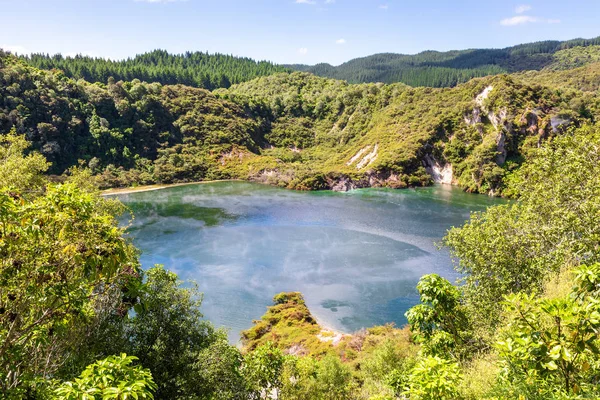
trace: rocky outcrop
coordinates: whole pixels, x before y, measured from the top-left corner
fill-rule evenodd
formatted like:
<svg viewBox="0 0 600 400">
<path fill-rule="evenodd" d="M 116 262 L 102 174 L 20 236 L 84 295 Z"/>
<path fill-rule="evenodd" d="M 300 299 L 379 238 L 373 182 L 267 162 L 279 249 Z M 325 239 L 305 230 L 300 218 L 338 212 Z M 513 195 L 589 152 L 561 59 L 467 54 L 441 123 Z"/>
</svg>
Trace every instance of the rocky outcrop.
<svg viewBox="0 0 600 400">
<path fill-rule="evenodd" d="M 371 187 L 406 188 L 408 185 L 396 174 L 392 172 L 382 172 L 368 171 L 366 174 L 358 178 L 353 178 L 346 175 L 342 175 L 333 177 L 331 176 L 327 177 L 327 185 L 332 191 L 344 192 L 357 189 Z"/>
<path fill-rule="evenodd" d="M 477 106 L 478 107 L 483 108 L 484 106 L 484 101 L 488 98 L 490 93 L 494 88 L 491 85 L 487 87 L 475 98 L 475 102 Z"/>
<path fill-rule="evenodd" d="M 330 184 L 331 190 L 338 192 L 345 192 L 356 189 L 364 187 L 368 187 L 363 180 L 357 182 L 348 177 L 343 177 L 336 181 L 331 179 Z"/>
<path fill-rule="evenodd" d="M 504 126 L 505 126 L 507 122 L 508 112 L 506 109 L 501 109 L 496 113 L 492 111 L 487 111 L 487 116 L 490 121 L 496 130 L 500 129 Z"/>
<path fill-rule="evenodd" d="M 424 158 L 424 165 L 427 171 L 431 176 L 435 183 L 451 185 L 455 183 L 453 172 L 453 168 L 450 163 L 442 164 L 437 161 L 432 155 L 426 155 Z"/>
<path fill-rule="evenodd" d="M 483 139 L 484 132 L 483 127 L 480 125 L 483 121 L 482 116 L 485 116 L 492 125 L 496 131 L 496 142 L 498 150 L 498 155 L 495 160 L 498 165 L 502 165 L 505 163 L 508 153 L 507 154 L 506 143 L 507 137 L 506 133 L 512 131 L 512 125 L 509 119 L 509 115 L 508 110 L 504 108 L 495 111 L 487 108 L 485 101 L 489 96 L 490 92 L 493 90 L 493 86 L 487 86 L 475 99 L 475 106 L 472 112 L 464 116 L 465 123 L 469 126 L 476 126 Z M 440 180 L 448 180 L 447 176 L 450 171 L 444 171 L 439 165 L 437 166 L 429 160 L 428 167 L 432 176 L 436 182 Z"/>
<path fill-rule="evenodd" d="M 569 126 L 572 122 L 573 121 L 569 118 L 561 116 L 553 116 L 550 120 L 551 130 L 552 128 L 552 133 L 557 133 Z"/>
<path fill-rule="evenodd" d="M 376 144 L 373 146 L 370 145 L 363 148 L 356 153 L 345 165 L 350 166 L 356 163 L 356 169 L 359 170 L 368 166 L 373 163 L 376 159 L 378 155 L 379 146 L 380 145 Z"/>
<path fill-rule="evenodd" d="M 498 153 L 495 160 L 498 165 L 503 165 L 505 162 L 507 157 L 506 142 L 506 134 L 504 131 L 500 131 L 497 136 L 496 141 Z"/>
</svg>

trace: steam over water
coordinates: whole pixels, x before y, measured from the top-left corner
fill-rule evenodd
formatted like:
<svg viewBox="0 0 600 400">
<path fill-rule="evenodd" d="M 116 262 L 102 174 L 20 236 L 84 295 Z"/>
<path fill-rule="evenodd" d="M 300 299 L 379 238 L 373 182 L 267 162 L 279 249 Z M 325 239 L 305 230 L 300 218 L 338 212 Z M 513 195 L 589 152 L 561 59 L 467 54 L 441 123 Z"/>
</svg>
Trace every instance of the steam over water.
<svg viewBox="0 0 600 400">
<path fill-rule="evenodd" d="M 142 250 L 142 263 L 145 269 L 155 264 L 163 264 L 185 280 L 195 280 L 204 294 L 202 313 L 216 325 L 230 328 L 230 340 L 237 342 L 240 331 L 251 327 L 252 320 L 261 318 L 275 293 L 286 291 L 302 291 L 312 312 L 323 325 L 346 332 L 352 332 L 364 327 L 393 322 L 400 327 L 406 323 L 404 312 L 419 301 L 415 286 L 422 274 L 435 272 L 453 280 L 457 278 L 446 250 L 438 250 L 435 245 L 450 227 L 462 225 L 471 211 L 480 210 L 498 202 L 487 197 L 466 194 L 457 189 L 441 186 L 412 190 L 364 189 L 345 193 L 321 192 L 295 192 L 257 184 L 237 182 L 222 182 L 169 188 L 164 190 L 120 195 L 120 199 L 130 207 L 135 217 L 129 232 L 136 246 Z"/>
</svg>

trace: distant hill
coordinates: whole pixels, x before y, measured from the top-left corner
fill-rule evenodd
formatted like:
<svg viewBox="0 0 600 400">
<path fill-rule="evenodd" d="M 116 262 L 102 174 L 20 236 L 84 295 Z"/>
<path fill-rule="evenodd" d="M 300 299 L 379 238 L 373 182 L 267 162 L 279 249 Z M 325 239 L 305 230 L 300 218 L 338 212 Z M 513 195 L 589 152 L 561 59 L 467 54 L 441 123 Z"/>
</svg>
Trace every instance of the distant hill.
<svg viewBox="0 0 600 400">
<path fill-rule="evenodd" d="M 109 77 L 113 77 L 117 81 L 121 80 L 128 81 L 136 79 L 148 82 L 158 82 L 164 84 L 182 84 L 211 90 L 217 88 L 227 88 L 232 85 L 250 80 L 254 78 L 288 70 L 287 68 L 265 61 L 256 61 L 252 59 L 221 54 L 212 54 L 200 52 L 187 52 L 183 54 L 171 54 L 164 50 L 157 50 L 139 55 L 125 60 L 115 61 L 84 56 L 66 57 L 60 55 L 36 54 L 21 57 L 29 64 L 39 69 L 61 69 L 67 76 L 78 79 L 83 79 L 89 82 L 99 82 L 106 83 Z"/>
<path fill-rule="evenodd" d="M 585 59 L 593 61 L 600 52 L 596 47 L 591 53 L 584 50 L 566 51 L 570 49 L 600 46 L 600 37 L 593 39 L 577 39 L 566 41 L 545 41 L 519 45 L 502 49 L 473 49 L 447 52 L 427 51 L 414 55 L 384 53 L 351 60 L 336 67 L 329 64 L 305 65 L 287 65 L 294 70 L 308 72 L 324 77 L 345 80 L 351 83 L 381 82 L 386 83 L 402 82 L 411 86 L 444 87 L 452 87 L 476 77 L 533 70 L 540 70 L 554 65 L 553 69 L 565 69 L 583 66 Z"/>
</svg>

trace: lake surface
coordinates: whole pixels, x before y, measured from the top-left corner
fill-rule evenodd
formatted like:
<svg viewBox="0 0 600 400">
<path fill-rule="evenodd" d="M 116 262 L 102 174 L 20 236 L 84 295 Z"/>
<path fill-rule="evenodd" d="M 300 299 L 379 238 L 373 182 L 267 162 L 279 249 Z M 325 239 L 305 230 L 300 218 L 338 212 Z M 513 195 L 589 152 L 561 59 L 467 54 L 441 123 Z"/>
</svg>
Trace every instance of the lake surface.
<svg viewBox="0 0 600 400">
<path fill-rule="evenodd" d="M 297 192 L 246 182 L 219 182 L 176 187 L 155 191 L 118 195 L 136 216 L 128 233 L 142 253 L 141 259 L 144 269 L 156 264 L 163 264 L 186 280 L 195 280 L 204 294 L 202 313 L 216 325 L 230 328 L 230 340 L 237 343 L 240 331 L 249 328 L 253 320 L 261 318 L 275 294 L 284 291 L 302 291 L 311 311 L 323 325 L 345 332 L 352 332 L 364 327 L 393 322 L 400 327 L 406 323 L 404 312 L 419 301 L 415 285 L 422 275 L 434 272 L 453 280 L 457 278 L 447 251 L 435 247 L 449 227 L 462 225 L 472 212 L 500 202 L 487 197 L 467 194 L 456 188 L 441 186 L 410 190 L 364 189 L 344 193 L 324 192 Z"/>
</svg>

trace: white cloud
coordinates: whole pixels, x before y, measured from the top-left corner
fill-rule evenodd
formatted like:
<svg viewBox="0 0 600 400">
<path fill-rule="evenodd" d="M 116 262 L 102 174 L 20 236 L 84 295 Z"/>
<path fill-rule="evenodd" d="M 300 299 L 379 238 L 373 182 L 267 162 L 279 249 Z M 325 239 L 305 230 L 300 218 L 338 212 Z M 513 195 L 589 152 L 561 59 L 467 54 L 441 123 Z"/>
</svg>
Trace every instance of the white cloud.
<svg viewBox="0 0 600 400">
<path fill-rule="evenodd" d="M 538 22 L 538 19 L 534 17 L 522 15 L 520 16 L 516 16 L 509 18 L 504 19 L 500 21 L 500 24 L 504 26 L 513 26 L 525 24 Z"/>
<path fill-rule="evenodd" d="M 521 14 L 531 10 L 532 8 L 532 6 L 523 4 L 516 7 L 515 11 L 517 14 Z"/>
<path fill-rule="evenodd" d="M 386 4 L 382 4 L 381 6 L 380 4 L 378 8 L 381 9 L 386 10 L 390 7 Z"/>
<path fill-rule="evenodd" d="M 23 54 L 27 54 L 31 53 L 31 51 L 24 47 L 19 45 L 12 45 L 2 44 L 4 45 L 0 45 L 0 49 L 11 52 L 11 53 L 23 55 Z"/>
<path fill-rule="evenodd" d="M 298 4 L 308 4 L 312 5 L 316 4 L 316 1 L 312 0 L 295 0 L 295 3 Z"/>
<path fill-rule="evenodd" d="M 336 0 L 326 0 L 325 3 L 326 4 L 332 4 L 336 2 Z"/>
<path fill-rule="evenodd" d="M 304 56 L 305 55 L 308 53 L 308 49 L 304 47 L 303 48 L 299 48 L 298 51 L 299 54 Z"/>
<path fill-rule="evenodd" d="M 346 43 L 346 40 L 342 38 L 337 40 L 336 39 L 336 44 L 342 45 Z"/>
<path fill-rule="evenodd" d="M 562 22 L 557 19 L 548 19 L 530 16 L 523 15 L 519 15 L 513 17 L 504 19 L 500 21 L 500 24 L 504 26 L 513 26 L 522 25 L 530 23 L 541 23 L 556 24 Z"/>
</svg>

